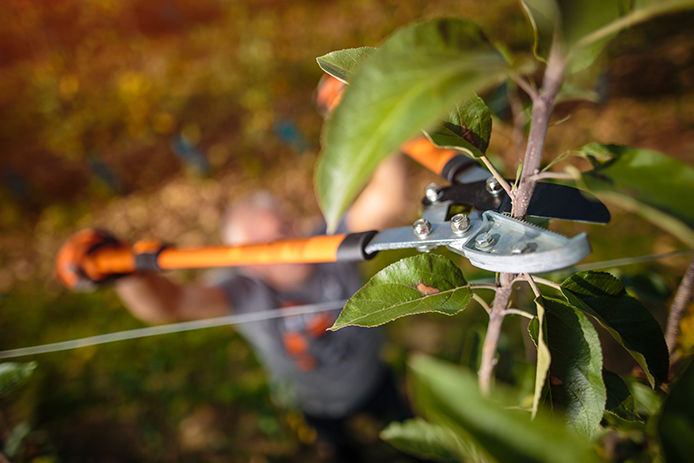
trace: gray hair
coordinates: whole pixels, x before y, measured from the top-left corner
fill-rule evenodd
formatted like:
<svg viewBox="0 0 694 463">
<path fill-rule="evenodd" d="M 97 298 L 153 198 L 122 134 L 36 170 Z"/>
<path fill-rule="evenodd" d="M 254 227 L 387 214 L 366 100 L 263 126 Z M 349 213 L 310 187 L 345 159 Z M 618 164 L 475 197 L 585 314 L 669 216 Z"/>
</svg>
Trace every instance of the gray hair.
<svg viewBox="0 0 694 463">
<path fill-rule="evenodd" d="M 244 215 L 254 211 L 263 210 L 281 214 L 284 208 L 278 198 L 268 191 L 262 190 L 255 192 L 236 200 L 229 205 L 226 210 L 223 217 L 221 232 L 222 241 L 227 244 L 238 244 L 241 227 L 244 226 L 238 219 Z"/>
</svg>

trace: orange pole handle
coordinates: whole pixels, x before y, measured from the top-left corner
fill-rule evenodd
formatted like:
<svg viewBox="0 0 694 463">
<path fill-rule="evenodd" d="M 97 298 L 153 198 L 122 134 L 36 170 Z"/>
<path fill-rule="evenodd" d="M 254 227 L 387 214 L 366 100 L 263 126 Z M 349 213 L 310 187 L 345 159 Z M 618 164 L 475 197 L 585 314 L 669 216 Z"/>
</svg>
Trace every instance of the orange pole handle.
<svg viewBox="0 0 694 463">
<path fill-rule="evenodd" d="M 330 236 L 319 236 L 303 239 L 285 240 L 262 244 L 209 247 L 194 249 L 163 249 L 159 255 L 158 262 L 160 269 L 202 268 L 211 267 L 255 265 L 289 263 L 306 263 L 333 262 L 337 260 L 337 250 L 347 235 L 334 235 Z"/>
<path fill-rule="evenodd" d="M 365 260 L 374 256 L 365 254 L 365 246 L 376 233 L 374 230 L 368 232 L 334 235 L 324 235 L 307 238 L 283 240 L 267 243 L 232 246 L 215 246 L 196 248 L 162 248 L 158 253 L 146 257 L 153 258 L 155 263 L 141 267 L 137 259 L 147 254 L 147 250 L 138 255 L 138 244 L 130 248 L 107 248 L 99 249 L 84 258 L 83 265 L 93 274 L 130 273 L 139 270 L 162 270 L 222 267 L 231 266 L 281 264 L 294 263 L 312 263 Z"/>
<path fill-rule="evenodd" d="M 422 135 L 407 142 L 401 146 L 401 151 L 408 156 L 430 170 L 438 174 L 443 176 L 445 166 L 454 158 L 461 155 L 454 150 L 436 147 L 430 140 Z"/>
</svg>

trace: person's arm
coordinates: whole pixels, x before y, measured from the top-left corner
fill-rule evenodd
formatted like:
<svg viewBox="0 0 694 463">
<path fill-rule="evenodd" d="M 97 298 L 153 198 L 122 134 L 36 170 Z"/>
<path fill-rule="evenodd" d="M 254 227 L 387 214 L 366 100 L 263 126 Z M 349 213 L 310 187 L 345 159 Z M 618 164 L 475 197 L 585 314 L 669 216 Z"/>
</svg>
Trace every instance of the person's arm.
<svg viewBox="0 0 694 463">
<path fill-rule="evenodd" d="M 117 292 L 122 301 L 134 316 L 147 323 L 155 324 L 228 315 L 231 309 L 231 304 L 221 289 L 213 286 L 185 285 L 178 284 L 158 274 L 147 273 L 128 276 L 116 281 L 115 286 Z"/>
<path fill-rule="evenodd" d="M 357 232 L 375 229 L 380 230 L 403 222 L 402 217 L 405 209 L 406 187 L 406 169 L 404 161 L 401 155 L 394 155 L 382 162 L 374 173 L 370 182 L 362 192 L 348 212 L 345 221 L 349 232 Z"/>
</svg>

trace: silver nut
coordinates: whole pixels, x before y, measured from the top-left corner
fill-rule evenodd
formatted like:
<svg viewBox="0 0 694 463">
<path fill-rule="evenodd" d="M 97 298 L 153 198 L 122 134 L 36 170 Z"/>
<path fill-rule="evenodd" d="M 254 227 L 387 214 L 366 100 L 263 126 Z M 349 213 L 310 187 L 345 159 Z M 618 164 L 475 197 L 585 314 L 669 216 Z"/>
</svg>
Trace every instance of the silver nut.
<svg viewBox="0 0 694 463">
<path fill-rule="evenodd" d="M 494 238 L 489 232 L 478 235 L 475 239 L 476 247 L 480 248 L 484 248 L 488 247 L 492 245 L 494 241 Z"/>
<path fill-rule="evenodd" d="M 441 198 L 442 194 L 441 188 L 435 183 L 429 183 L 425 188 L 425 196 L 431 203 L 435 203 Z"/>
<path fill-rule="evenodd" d="M 431 233 L 431 224 L 428 220 L 424 218 L 420 218 L 413 223 L 413 231 L 416 236 L 421 239 L 425 238 L 427 236 Z"/>
<path fill-rule="evenodd" d="M 452 231 L 457 234 L 461 234 L 468 230 L 470 226 L 470 220 L 468 216 L 461 213 L 462 214 L 457 214 L 451 217 L 450 224 Z"/>
<path fill-rule="evenodd" d="M 486 189 L 488 193 L 495 197 L 500 195 L 503 190 L 503 188 L 498 180 L 494 177 L 489 177 L 486 181 Z"/>
</svg>

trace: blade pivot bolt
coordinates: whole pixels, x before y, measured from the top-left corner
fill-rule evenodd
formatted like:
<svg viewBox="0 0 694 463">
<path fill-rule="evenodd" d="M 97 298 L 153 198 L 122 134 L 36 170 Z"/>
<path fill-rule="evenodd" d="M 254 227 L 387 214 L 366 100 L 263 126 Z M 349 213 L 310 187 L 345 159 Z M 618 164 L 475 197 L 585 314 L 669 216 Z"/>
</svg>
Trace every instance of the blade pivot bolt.
<svg viewBox="0 0 694 463">
<path fill-rule="evenodd" d="M 499 196 L 503 190 L 503 188 L 500 183 L 494 176 L 487 178 L 486 183 L 486 189 L 488 193 L 495 197 Z"/>
<path fill-rule="evenodd" d="M 421 239 L 426 238 L 431 232 L 431 224 L 428 220 L 424 218 L 420 218 L 413 223 L 413 231 L 416 236 Z"/>
<path fill-rule="evenodd" d="M 425 195 L 426 199 L 433 203 L 437 202 L 441 197 L 443 193 L 442 193 L 441 189 L 438 184 L 432 182 L 425 187 Z"/>
<path fill-rule="evenodd" d="M 475 242 L 477 247 L 480 248 L 486 248 L 490 246 L 495 242 L 494 236 L 487 232 L 479 235 L 475 238 Z"/>
<path fill-rule="evenodd" d="M 469 229 L 470 225 L 470 220 L 468 216 L 464 214 L 460 213 L 453 216 L 450 221 L 451 230 L 457 234 L 462 234 Z"/>
</svg>

